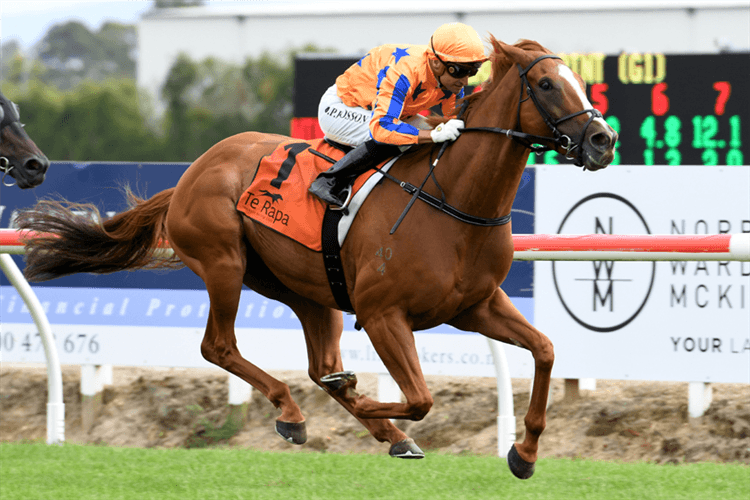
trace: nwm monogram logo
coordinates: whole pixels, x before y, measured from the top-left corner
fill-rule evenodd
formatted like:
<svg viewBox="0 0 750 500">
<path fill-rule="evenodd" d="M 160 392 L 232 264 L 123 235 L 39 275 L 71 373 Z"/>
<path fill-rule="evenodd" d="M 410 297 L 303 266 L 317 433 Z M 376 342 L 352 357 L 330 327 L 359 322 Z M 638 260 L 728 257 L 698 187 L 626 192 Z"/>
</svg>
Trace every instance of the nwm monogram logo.
<svg viewBox="0 0 750 500">
<path fill-rule="evenodd" d="M 579 278 L 577 281 L 592 281 L 593 285 L 592 302 L 592 310 L 597 312 L 597 305 L 604 307 L 608 306 L 610 312 L 614 312 L 614 283 L 632 281 L 629 279 L 617 279 L 613 278 L 615 263 L 614 261 L 592 261 L 594 273 L 594 279 Z M 598 216 L 595 219 L 595 234 L 613 234 L 613 218 L 609 217 L 608 224 L 608 231 L 606 230 Z M 601 272 L 603 267 L 606 277 Z M 604 288 L 604 293 L 601 292 Z"/>
</svg>

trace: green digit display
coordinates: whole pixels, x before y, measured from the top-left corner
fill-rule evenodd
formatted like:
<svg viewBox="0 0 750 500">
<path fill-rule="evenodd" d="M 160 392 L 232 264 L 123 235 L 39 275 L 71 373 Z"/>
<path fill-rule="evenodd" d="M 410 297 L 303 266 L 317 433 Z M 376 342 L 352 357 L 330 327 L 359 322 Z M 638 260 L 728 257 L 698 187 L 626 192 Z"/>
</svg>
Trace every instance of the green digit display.
<svg viewBox="0 0 750 500">
<path fill-rule="evenodd" d="M 693 148 L 700 149 L 704 147 L 703 143 L 702 122 L 702 116 L 695 116 L 692 118 L 693 130 L 693 140 L 692 144 Z"/>
<path fill-rule="evenodd" d="M 552 150 L 545 152 L 543 156 L 544 160 L 543 159 L 544 164 L 559 164 L 559 161 L 557 159 L 557 152 L 553 150 Z"/>
<path fill-rule="evenodd" d="M 681 126 L 681 122 L 679 118 L 673 115 L 667 117 L 664 124 L 665 132 L 664 140 L 667 146 L 671 148 L 678 148 L 681 142 L 681 134 L 680 130 Z"/>
<path fill-rule="evenodd" d="M 620 120 L 615 116 L 607 116 L 606 121 L 612 128 L 616 133 L 620 134 L 621 127 Z M 611 165 L 620 165 L 620 154 L 619 149 L 616 149 L 613 161 L 612 160 Z"/>
<path fill-rule="evenodd" d="M 651 149 L 655 146 L 656 138 L 657 134 L 655 124 L 656 121 L 654 116 L 648 116 L 642 123 L 640 129 L 640 136 L 645 139 L 647 148 Z"/>
<path fill-rule="evenodd" d="M 681 165 L 681 161 L 682 159 L 681 154 L 678 149 L 670 149 L 666 151 L 665 156 L 668 165 Z"/>
<path fill-rule="evenodd" d="M 715 115 L 708 115 L 706 116 L 694 116 L 692 120 L 693 128 L 693 147 L 698 149 L 705 148 L 711 149 L 722 146 L 714 139 L 719 130 L 719 122 Z"/>
<path fill-rule="evenodd" d="M 703 165 L 713 166 L 718 165 L 719 161 L 719 155 L 715 149 L 707 149 L 703 151 L 701 157 Z"/>
<path fill-rule="evenodd" d="M 742 144 L 741 137 L 741 119 L 739 115 L 735 115 L 729 118 L 730 130 L 730 139 L 729 144 L 730 148 L 736 149 L 740 148 Z"/>
<path fill-rule="evenodd" d="M 646 149 L 648 150 L 644 150 L 643 155 L 644 161 L 644 165 L 654 165 L 654 151 L 651 149 Z"/>
<path fill-rule="evenodd" d="M 744 165 L 744 160 L 743 153 L 738 149 L 733 149 L 728 151 L 726 159 L 726 165 L 739 166 Z"/>
</svg>

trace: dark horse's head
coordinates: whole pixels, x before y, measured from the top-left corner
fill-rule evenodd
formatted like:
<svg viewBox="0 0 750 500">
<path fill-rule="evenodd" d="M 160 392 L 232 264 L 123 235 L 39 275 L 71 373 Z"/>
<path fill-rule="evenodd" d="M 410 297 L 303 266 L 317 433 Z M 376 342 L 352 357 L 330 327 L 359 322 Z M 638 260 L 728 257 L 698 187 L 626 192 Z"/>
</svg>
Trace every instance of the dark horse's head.
<svg viewBox="0 0 750 500">
<path fill-rule="evenodd" d="M 22 189 L 32 188 L 39 185 L 44 181 L 46 172 L 49 166 L 49 161 L 28 135 L 21 124 L 18 107 L 0 92 L 0 169 L 3 185 L 10 186 L 5 181 L 6 175 L 14 178 L 18 186 Z"/>
<path fill-rule="evenodd" d="M 494 50 L 491 58 L 493 62 L 493 76 L 486 89 L 490 91 L 494 88 L 515 88 L 518 95 L 515 130 L 529 137 L 520 137 L 520 142 L 541 144 L 562 153 L 586 170 L 599 170 L 613 162 L 618 135 L 603 118 L 600 112 L 593 107 L 586 96 L 585 85 L 581 77 L 564 64 L 560 58 L 534 41 L 523 40 L 514 45 L 507 45 L 491 37 Z"/>
</svg>

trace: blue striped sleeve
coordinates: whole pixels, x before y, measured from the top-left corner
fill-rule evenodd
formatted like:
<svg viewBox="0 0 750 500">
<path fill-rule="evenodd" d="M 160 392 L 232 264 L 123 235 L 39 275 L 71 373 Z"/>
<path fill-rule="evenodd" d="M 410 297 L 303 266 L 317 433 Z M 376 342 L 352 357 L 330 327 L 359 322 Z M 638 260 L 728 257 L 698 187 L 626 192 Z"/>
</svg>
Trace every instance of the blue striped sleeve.
<svg viewBox="0 0 750 500">
<path fill-rule="evenodd" d="M 379 121 L 379 125 L 387 131 L 410 135 L 418 135 L 419 131 L 417 128 L 407 123 L 399 121 L 410 87 L 410 83 L 408 79 L 405 75 L 401 75 L 395 85 L 393 91 L 386 113 Z"/>
</svg>

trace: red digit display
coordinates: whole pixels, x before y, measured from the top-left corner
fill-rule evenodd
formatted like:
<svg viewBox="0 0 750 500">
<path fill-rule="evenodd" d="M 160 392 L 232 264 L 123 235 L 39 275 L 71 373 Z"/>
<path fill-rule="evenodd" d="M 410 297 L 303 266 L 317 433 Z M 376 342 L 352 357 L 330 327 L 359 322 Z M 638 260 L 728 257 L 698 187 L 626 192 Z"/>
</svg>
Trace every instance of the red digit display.
<svg viewBox="0 0 750 500">
<path fill-rule="evenodd" d="M 664 116 L 669 110 L 669 99 L 664 92 L 668 86 L 666 83 L 658 83 L 653 86 L 651 94 L 652 110 L 653 115 L 658 116 Z"/>
<path fill-rule="evenodd" d="M 724 114 L 726 107 L 726 103 L 729 98 L 731 94 L 731 84 L 726 81 L 718 81 L 713 83 L 713 89 L 719 92 L 719 94 L 716 99 L 714 110 L 715 115 L 720 116 Z"/>
<path fill-rule="evenodd" d="M 603 114 L 606 114 L 609 108 L 609 102 L 605 93 L 609 87 L 607 83 L 596 83 L 591 86 L 591 98 L 593 106 L 599 111 Z"/>
</svg>

